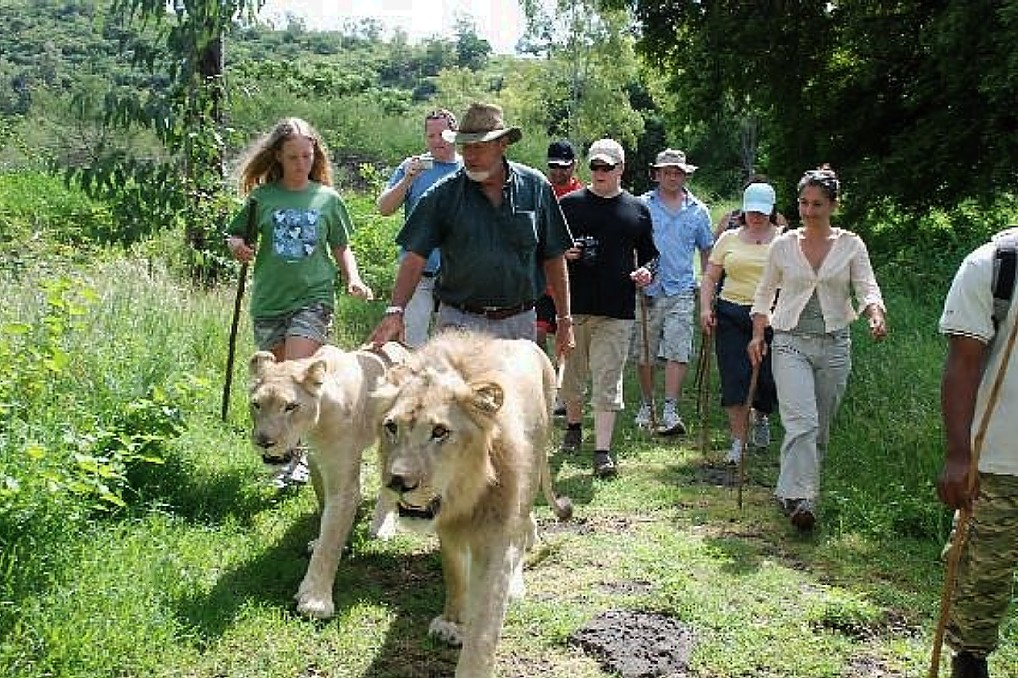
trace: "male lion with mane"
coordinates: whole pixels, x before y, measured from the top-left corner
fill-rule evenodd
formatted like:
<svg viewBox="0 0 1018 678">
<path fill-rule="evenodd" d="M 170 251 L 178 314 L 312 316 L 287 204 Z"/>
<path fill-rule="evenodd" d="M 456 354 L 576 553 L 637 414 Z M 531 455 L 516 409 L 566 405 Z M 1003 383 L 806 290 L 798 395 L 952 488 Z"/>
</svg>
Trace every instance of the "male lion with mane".
<svg viewBox="0 0 1018 678">
<path fill-rule="evenodd" d="M 332 592 L 340 554 L 350 532 L 361 497 L 361 467 L 363 451 L 377 440 L 382 414 L 371 394 L 382 382 L 388 367 L 405 360 L 409 352 L 398 343 L 387 343 L 376 351 L 364 349 L 348 352 L 326 344 L 309 358 L 277 362 L 271 352 L 255 352 L 249 363 L 250 380 L 249 401 L 253 426 L 252 438 L 267 463 L 283 463 L 302 439 L 309 443 L 312 480 L 321 513 L 320 529 L 306 574 L 295 596 L 298 612 L 316 618 L 329 618 L 335 613 Z M 391 510 L 381 503 L 376 509 L 376 518 Z"/>
<path fill-rule="evenodd" d="M 397 502 L 401 518 L 426 519 L 439 537 L 446 594 L 444 613 L 432 620 L 428 633 L 449 644 L 462 647 L 455 674 L 459 678 L 483 678 L 493 674 L 495 653 L 509 599 L 523 597 L 523 555 L 537 538 L 532 506 L 539 487 L 558 518 L 569 519 L 572 511 L 569 499 L 555 497 L 546 450 L 556 387 L 554 370 L 546 355 L 533 341 L 505 340 L 459 330 L 440 333 L 409 358 L 406 364 L 388 371 L 388 383 L 375 392 L 385 414 L 379 448 L 383 490 Z"/>
</svg>

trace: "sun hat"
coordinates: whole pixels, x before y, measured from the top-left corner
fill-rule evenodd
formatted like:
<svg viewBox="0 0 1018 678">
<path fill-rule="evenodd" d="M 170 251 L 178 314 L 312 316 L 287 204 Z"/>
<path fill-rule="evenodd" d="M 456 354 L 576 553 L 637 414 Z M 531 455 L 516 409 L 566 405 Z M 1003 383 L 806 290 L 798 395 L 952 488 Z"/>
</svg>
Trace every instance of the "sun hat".
<svg viewBox="0 0 1018 678">
<path fill-rule="evenodd" d="M 772 213 L 776 200 L 775 190 L 772 186 L 766 183 L 751 183 L 744 189 L 742 211 L 745 212 L 756 212 L 768 215 Z"/>
<path fill-rule="evenodd" d="M 491 104 L 476 102 L 471 104 L 461 120 L 457 130 L 443 130 L 442 136 L 445 141 L 459 144 L 480 143 L 494 140 L 507 135 L 510 144 L 517 142 L 522 138 L 522 131 L 517 127 L 506 127 L 501 107 Z"/>
<path fill-rule="evenodd" d="M 552 142 L 548 147 L 547 156 L 547 164 L 562 167 L 567 167 L 575 162 L 575 150 L 569 141 L 565 140 Z"/>
<path fill-rule="evenodd" d="M 593 142 L 588 152 L 588 162 L 599 160 L 612 165 L 616 165 L 625 162 L 625 152 L 621 145 L 616 141 L 612 139 L 604 138 Z"/>
<path fill-rule="evenodd" d="M 694 173 L 698 166 L 687 163 L 684 151 L 668 148 L 658 153 L 655 161 L 652 165 L 653 168 L 660 168 L 670 166 L 678 167 L 688 174 Z"/>
</svg>

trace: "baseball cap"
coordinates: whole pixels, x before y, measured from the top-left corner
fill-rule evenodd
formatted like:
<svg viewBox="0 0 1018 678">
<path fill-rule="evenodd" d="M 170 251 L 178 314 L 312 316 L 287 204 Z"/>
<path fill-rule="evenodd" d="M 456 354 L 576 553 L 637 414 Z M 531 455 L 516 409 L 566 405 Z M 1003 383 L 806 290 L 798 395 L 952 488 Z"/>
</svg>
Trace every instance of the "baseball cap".
<svg viewBox="0 0 1018 678">
<path fill-rule="evenodd" d="M 553 142 L 548 146 L 547 157 L 547 164 L 552 165 L 565 167 L 575 163 L 575 150 L 569 141 L 562 140 Z"/>
<path fill-rule="evenodd" d="M 625 151 L 617 141 L 606 138 L 600 139 L 592 143 L 588 152 L 588 161 L 600 160 L 611 165 L 615 165 L 625 162 Z"/>
<path fill-rule="evenodd" d="M 742 212 L 756 212 L 769 215 L 772 213 L 776 200 L 775 192 L 772 186 L 766 183 L 752 183 L 744 189 Z"/>
</svg>

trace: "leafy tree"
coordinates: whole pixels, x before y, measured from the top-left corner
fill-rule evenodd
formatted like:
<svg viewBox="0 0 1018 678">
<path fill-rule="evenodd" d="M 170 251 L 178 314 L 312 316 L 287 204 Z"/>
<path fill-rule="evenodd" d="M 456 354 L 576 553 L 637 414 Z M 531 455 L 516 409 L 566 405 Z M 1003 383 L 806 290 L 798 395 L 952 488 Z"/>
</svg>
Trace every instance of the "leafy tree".
<svg viewBox="0 0 1018 678">
<path fill-rule="evenodd" d="M 134 56 L 134 64 L 168 76 L 168 82 L 138 94 L 112 91 L 106 99 L 105 118 L 127 129 L 135 126 L 152 131 L 163 145 L 166 153 L 153 158 L 137 157 L 124 152 L 110 153 L 84 168 L 72 170 L 71 176 L 92 192 L 114 199 L 119 205 L 142 217 L 140 222 L 147 225 L 184 222 L 187 240 L 194 254 L 193 271 L 197 277 L 215 276 L 223 261 L 221 239 L 216 234 L 223 219 L 224 129 L 223 37 L 239 19 L 252 20 L 261 0 L 174 0 L 174 14 L 167 14 L 164 0 L 113 0 L 109 14 L 112 28 L 119 32 Z M 146 228 L 131 230 L 143 234 Z"/>
<path fill-rule="evenodd" d="M 476 28 L 474 22 L 468 18 L 462 16 L 457 18 L 455 29 L 457 66 L 476 71 L 483 70 L 486 66 L 492 50 L 490 43 L 476 34 Z"/>
<path fill-rule="evenodd" d="M 769 149 L 770 172 L 789 186 L 804 169 L 826 161 L 850 178 L 859 207 L 886 198 L 913 210 L 955 204 L 961 195 L 990 200 L 1002 191 L 1013 191 L 1013 169 L 1018 151 L 1012 75 L 1018 63 L 1013 47 L 1018 33 L 1018 4 L 1012 0 L 947 0 L 931 3 L 806 0 L 792 3 L 776 0 L 751 3 L 692 0 L 605 0 L 611 6 L 632 6 L 641 26 L 640 53 L 662 73 L 670 74 L 670 88 L 682 94 L 683 107 L 693 121 L 719 121 L 718 111 L 728 110 L 742 120 L 754 120 L 760 144 Z"/>
<path fill-rule="evenodd" d="M 550 136 L 569 138 L 581 148 L 598 138 L 607 136 L 619 140 L 628 150 L 625 184 L 637 193 L 649 187 L 648 163 L 665 144 L 665 134 L 660 104 L 667 99 L 647 82 L 648 72 L 636 53 L 632 17 L 626 9 L 614 9 L 599 0 L 559 0 L 550 10 L 542 3 L 524 0 L 523 5 L 528 18 L 528 30 L 518 48 L 545 60 L 532 68 L 514 67 L 509 77 L 509 90 L 517 94 L 530 119 L 544 128 Z"/>
</svg>

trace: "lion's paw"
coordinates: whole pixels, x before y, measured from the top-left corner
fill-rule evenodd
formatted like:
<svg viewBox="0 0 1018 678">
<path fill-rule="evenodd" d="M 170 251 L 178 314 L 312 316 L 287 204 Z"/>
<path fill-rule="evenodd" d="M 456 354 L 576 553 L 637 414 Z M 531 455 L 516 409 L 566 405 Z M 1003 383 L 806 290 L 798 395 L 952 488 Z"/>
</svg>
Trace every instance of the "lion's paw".
<svg viewBox="0 0 1018 678">
<path fill-rule="evenodd" d="M 433 618 L 429 626 L 429 635 L 434 638 L 453 647 L 461 647 L 463 642 L 462 631 L 459 624 L 448 620 L 441 616 Z"/>
<path fill-rule="evenodd" d="M 299 593 L 294 597 L 297 601 L 297 611 L 301 614 L 305 616 L 317 619 L 328 619 L 334 616 L 334 604 L 331 597 L 321 597 L 308 593 Z"/>
</svg>

